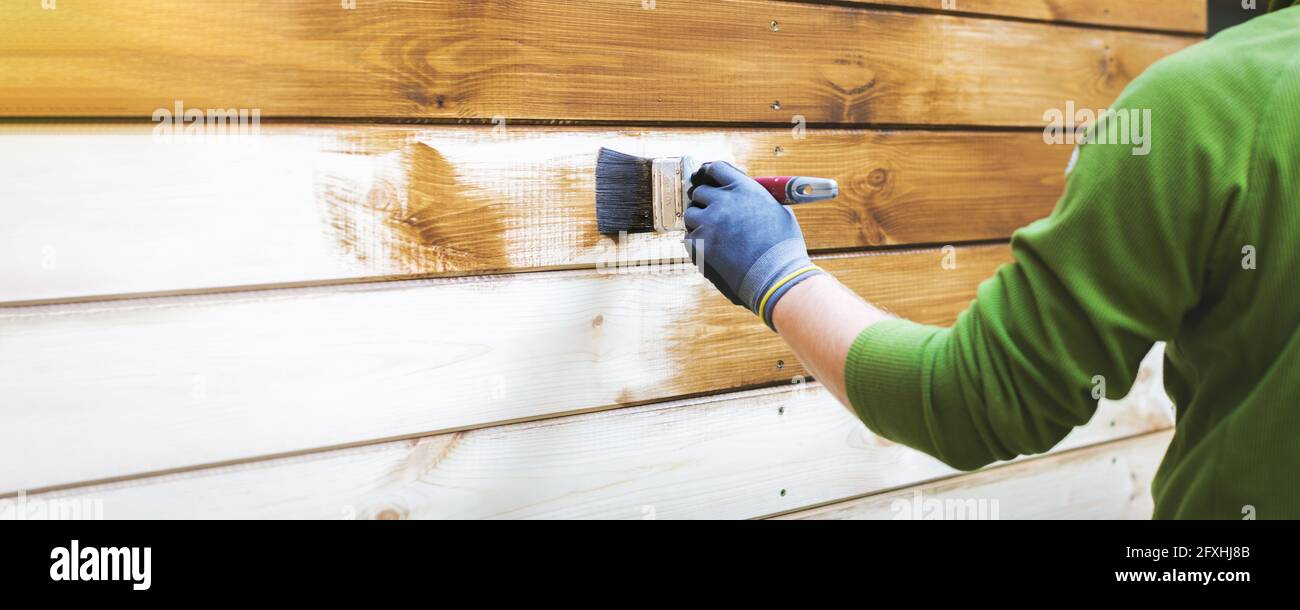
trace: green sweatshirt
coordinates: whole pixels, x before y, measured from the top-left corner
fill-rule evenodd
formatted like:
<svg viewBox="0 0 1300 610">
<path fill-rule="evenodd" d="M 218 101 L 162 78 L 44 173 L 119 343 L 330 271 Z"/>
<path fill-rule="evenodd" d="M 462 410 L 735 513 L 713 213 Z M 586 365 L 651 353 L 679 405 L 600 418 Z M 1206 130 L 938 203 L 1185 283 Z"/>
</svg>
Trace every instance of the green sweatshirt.
<svg viewBox="0 0 1300 610">
<path fill-rule="evenodd" d="M 917 448 L 963 470 L 1047 450 L 1095 414 L 1097 378 L 1103 380 L 1107 398 L 1122 398 L 1131 389 L 1140 361 L 1156 341 L 1166 341 L 1165 386 L 1176 407 L 1176 433 L 1153 483 L 1157 518 L 1300 518 L 1300 216 L 1300 8 L 1288 8 L 1238 26 L 1156 64 L 1130 85 L 1113 107 L 1118 111 L 1151 110 L 1150 154 L 1134 154 L 1136 146 L 1092 141 L 1081 146 L 1062 198 L 1050 216 L 1014 233 L 1011 243 L 1014 260 L 981 285 L 976 299 L 949 330 L 895 319 L 870 326 L 855 341 L 845 366 L 849 397 L 860 418 L 880 436 Z"/>
</svg>

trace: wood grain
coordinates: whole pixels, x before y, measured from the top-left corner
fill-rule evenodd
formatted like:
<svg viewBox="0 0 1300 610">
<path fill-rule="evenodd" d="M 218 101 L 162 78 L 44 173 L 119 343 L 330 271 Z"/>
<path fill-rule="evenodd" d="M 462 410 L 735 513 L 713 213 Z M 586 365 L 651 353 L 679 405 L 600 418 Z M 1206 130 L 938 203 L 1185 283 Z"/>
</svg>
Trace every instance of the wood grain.
<svg viewBox="0 0 1300 610">
<path fill-rule="evenodd" d="M 777 517 L 781 519 L 951 519 L 984 511 L 983 518 L 1016 519 L 1150 519 L 1153 512 L 1151 482 L 1173 435 L 1169 430 L 1092 446 L 1084 449 L 1023 461 L 884 494 L 879 494 Z"/>
<path fill-rule="evenodd" d="M 155 110 L 174 107 L 259 109 L 263 117 L 361 117 L 386 119 L 773 122 L 787 125 L 799 116 L 810 123 L 1041 126 L 1044 111 L 1072 100 L 1081 107 L 1104 108 L 1149 64 L 1196 42 L 1192 37 L 850 7 L 749 0 L 716 1 L 657 0 L 651 10 L 632 0 L 459 2 L 416 0 L 369 0 L 345 11 L 335 2 L 274 2 L 235 0 L 215 4 L 160 0 L 119 0 L 112 2 L 66 2 L 50 12 L 33 2 L 7 9 L 0 42 L 0 116 L 152 117 Z"/>
<path fill-rule="evenodd" d="M 1203 34 L 1207 31 L 1207 4 L 1202 0 L 1162 0 L 1158 2 L 1149 2 L 1126 0 L 956 0 L 954 14 L 977 14 L 1092 25 L 1174 31 Z M 864 4 L 945 10 L 942 0 L 848 0 Z"/>
<path fill-rule="evenodd" d="M 264 126 L 258 138 L 155 138 L 146 127 L 12 126 L 0 130 L 0 161 L 8 177 L 0 183 L 5 219 L 0 229 L 0 302 L 31 302 L 262 286 L 329 283 L 378 278 L 442 276 L 538 269 L 593 267 L 619 261 L 663 261 L 682 257 L 681 234 L 601 237 L 596 231 L 593 199 L 595 155 L 601 145 L 648 156 L 691 155 L 729 160 L 756 173 L 826 176 L 839 180 L 843 195 L 833 202 L 801 207 L 796 211 L 813 251 L 918 243 L 945 243 L 1006 238 L 1017 228 L 1048 214 L 1062 190 L 1070 147 L 1044 145 L 1039 134 L 1014 133 L 809 130 L 800 137 L 786 129 L 743 130 L 554 128 L 392 127 L 354 125 L 342 127 Z"/>
<path fill-rule="evenodd" d="M 105 518 L 378 518 L 620 518 L 625 519 L 754 518 L 954 474 L 954 470 L 927 456 L 875 436 L 815 383 L 456 433 L 64 490 L 32 499 L 100 500 Z M 1074 448 L 1167 428 L 1171 423 L 1167 402 L 1131 399 L 1103 403 L 1091 423 L 1074 431 L 1056 450 Z M 1057 478 L 1053 485 L 1070 486 L 1070 481 Z M 1129 487 L 1127 478 L 1114 482 Z"/>
<path fill-rule="evenodd" d="M 0 471 L 0 493 L 193 465 L 486 425 L 788 381 L 804 374 L 780 338 L 717 293 L 691 266 L 672 266 L 403 282 L 9 309 L 0 312 L 0 386 L 6 389 L 0 409 L 0 458 L 40 466 Z M 824 267 L 884 307 L 923 322 L 950 323 L 975 295 L 976 286 L 1009 258 L 1008 247 L 1000 245 L 958 249 L 956 270 L 942 269 L 943 252 L 933 250 L 822 259 Z"/>
</svg>

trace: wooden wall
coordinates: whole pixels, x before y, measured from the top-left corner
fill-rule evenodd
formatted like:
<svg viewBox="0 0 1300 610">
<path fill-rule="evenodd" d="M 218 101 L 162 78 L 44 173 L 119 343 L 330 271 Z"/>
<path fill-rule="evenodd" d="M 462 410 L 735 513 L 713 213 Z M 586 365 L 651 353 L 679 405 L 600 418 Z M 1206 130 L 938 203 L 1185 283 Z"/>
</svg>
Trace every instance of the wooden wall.
<svg viewBox="0 0 1300 610">
<path fill-rule="evenodd" d="M 0 9 L 0 211 L 0 496 L 99 498 L 106 517 L 310 517 L 889 518 L 901 498 L 997 498 L 1001 517 L 1144 517 L 1151 511 L 1147 487 L 1172 425 L 1154 352 L 1128 400 L 1109 404 L 1051 454 L 964 475 L 871 434 L 805 373 L 777 336 L 720 296 L 682 260 L 678 235 L 605 237 L 595 232 L 593 178 L 596 149 L 728 159 L 754 172 L 829 176 L 841 181 L 841 199 L 797 211 L 818 262 L 872 301 L 920 322 L 949 324 L 1008 255 L 1011 231 L 1048 213 L 1062 189 L 1070 148 L 1042 143 L 1043 112 L 1067 103 L 1101 109 L 1152 62 L 1197 42 L 1206 28 L 1203 1 L 958 0 L 953 11 L 937 0 L 822 3 L 756 0 L 392 1 L 187 3 L 178 0 L 60 1 L 52 11 L 35 2 Z M 221 125 L 164 130 L 156 120 L 189 109 L 256 110 L 255 134 L 212 135 Z"/>
</svg>

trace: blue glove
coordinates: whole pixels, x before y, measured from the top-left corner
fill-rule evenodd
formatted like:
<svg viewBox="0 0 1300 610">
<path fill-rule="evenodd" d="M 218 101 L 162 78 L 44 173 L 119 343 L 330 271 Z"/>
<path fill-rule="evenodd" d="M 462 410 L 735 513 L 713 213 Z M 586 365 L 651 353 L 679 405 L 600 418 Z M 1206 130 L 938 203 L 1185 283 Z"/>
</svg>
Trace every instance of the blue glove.
<svg viewBox="0 0 1300 610">
<path fill-rule="evenodd" d="M 684 213 L 687 252 L 706 277 L 735 304 L 748 308 L 772 329 L 771 314 L 780 298 L 796 284 L 823 271 L 811 263 L 802 233 L 793 213 L 774 199 L 762 186 L 726 161 L 703 164 L 692 177 L 691 204 Z"/>
</svg>

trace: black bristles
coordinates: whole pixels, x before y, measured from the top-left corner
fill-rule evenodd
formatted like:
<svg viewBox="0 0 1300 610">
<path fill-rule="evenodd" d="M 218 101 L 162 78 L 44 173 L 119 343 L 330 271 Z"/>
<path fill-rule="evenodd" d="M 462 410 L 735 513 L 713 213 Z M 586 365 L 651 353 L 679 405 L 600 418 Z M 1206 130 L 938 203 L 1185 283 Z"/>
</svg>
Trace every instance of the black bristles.
<svg viewBox="0 0 1300 610">
<path fill-rule="evenodd" d="M 654 231 L 653 210 L 652 159 L 625 154 L 602 147 L 598 155 L 596 170 L 596 214 L 599 233 L 614 234 L 624 231 L 631 233 Z"/>
</svg>

